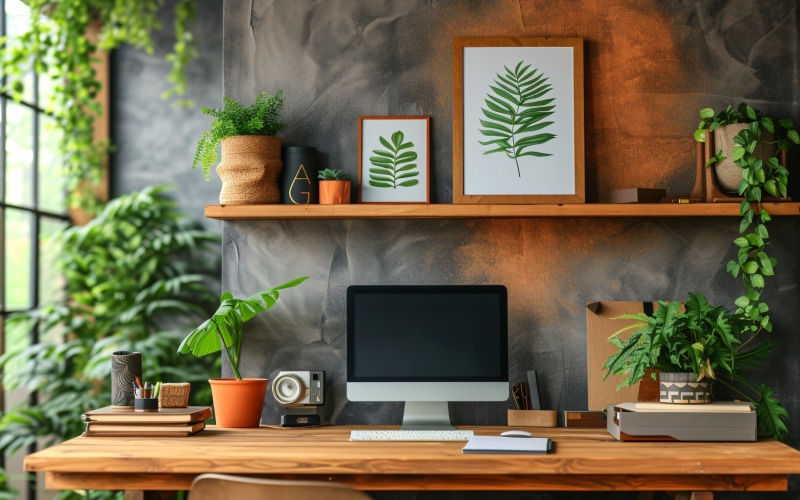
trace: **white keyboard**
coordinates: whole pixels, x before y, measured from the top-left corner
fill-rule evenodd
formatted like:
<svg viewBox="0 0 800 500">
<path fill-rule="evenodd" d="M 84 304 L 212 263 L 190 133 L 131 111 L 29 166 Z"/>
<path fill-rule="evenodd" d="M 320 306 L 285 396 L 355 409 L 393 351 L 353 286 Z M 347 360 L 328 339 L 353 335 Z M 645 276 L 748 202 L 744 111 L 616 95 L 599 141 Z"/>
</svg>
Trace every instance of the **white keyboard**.
<svg viewBox="0 0 800 500">
<path fill-rule="evenodd" d="M 468 441 L 474 436 L 474 432 L 470 430 L 351 430 L 350 441 Z"/>
</svg>

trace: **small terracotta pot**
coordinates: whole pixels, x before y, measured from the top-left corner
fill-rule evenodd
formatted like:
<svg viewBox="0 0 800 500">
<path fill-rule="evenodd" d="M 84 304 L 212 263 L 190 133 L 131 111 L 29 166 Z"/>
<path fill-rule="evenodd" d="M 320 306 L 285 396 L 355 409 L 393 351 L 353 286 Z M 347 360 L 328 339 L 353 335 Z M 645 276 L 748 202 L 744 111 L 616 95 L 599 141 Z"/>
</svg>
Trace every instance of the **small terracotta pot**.
<svg viewBox="0 0 800 500">
<path fill-rule="evenodd" d="M 350 204 L 351 182 L 350 180 L 319 180 L 319 204 Z"/>
<path fill-rule="evenodd" d="M 217 378 L 209 380 L 214 404 L 214 412 L 216 423 L 219 427 L 236 428 L 246 428 L 259 427 L 268 379 L 256 378 L 247 378 L 242 380 Z"/>
<path fill-rule="evenodd" d="M 712 381 L 707 378 L 699 381 L 694 373 L 671 373 L 659 372 L 660 400 L 661 403 L 695 404 L 711 403 L 711 394 L 710 390 Z"/>
<path fill-rule="evenodd" d="M 273 136 L 232 136 L 221 141 L 222 150 L 221 161 L 216 170 L 222 181 L 222 187 L 220 193 L 220 204 L 225 205 L 238 205 L 280 203 L 279 179 L 283 166 L 281 155 L 281 139 Z"/>
</svg>

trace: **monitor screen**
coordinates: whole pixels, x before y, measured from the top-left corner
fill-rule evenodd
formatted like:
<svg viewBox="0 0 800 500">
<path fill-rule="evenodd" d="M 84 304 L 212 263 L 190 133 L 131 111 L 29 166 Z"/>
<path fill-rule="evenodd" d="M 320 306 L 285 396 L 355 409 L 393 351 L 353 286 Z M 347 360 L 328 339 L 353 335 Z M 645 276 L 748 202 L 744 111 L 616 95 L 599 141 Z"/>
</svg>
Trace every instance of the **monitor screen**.
<svg viewBox="0 0 800 500">
<path fill-rule="evenodd" d="M 348 338 L 348 382 L 504 382 L 508 380 L 507 345 L 507 292 L 504 286 L 350 286 L 348 290 L 347 302 Z"/>
</svg>

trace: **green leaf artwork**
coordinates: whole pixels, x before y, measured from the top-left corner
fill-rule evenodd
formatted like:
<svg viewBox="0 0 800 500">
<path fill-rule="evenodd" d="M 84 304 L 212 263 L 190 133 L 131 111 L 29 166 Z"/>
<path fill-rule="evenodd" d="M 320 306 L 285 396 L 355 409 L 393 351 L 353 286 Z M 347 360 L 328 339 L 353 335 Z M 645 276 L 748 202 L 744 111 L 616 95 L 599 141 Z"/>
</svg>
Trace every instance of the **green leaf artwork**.
<svg viewBox="0 0 800 500">
<path fill-rule="evenodd" d="M 553 124 L 553 121 L 543 121 L 554 113 L 554 98 L 542 98 L 552 90 L 552 85 L 548 83 L 548 77 L 537 68 L 531 69 L 531 65 L 520 60 L 513 71 L 505 65 L 506 75 L 496 74 L 495 85 L 490 85 L 492 92 L 488 93 L 485 100 L 486 107 L 481 108 L 484 118 L 480 119 L 481 128 L 480 133 L 487 137 L 487 141 L 479 141 L 481 145 L 491 147 L 482 154 L 503 153 L 515 161 L 519 178 L 521 174 L 518 158 L 525 156 L 544 157 L 553 154 L 528 149 L 548 142 L 555 138 L 555 134 L 543 132 L 535 133 Z"/>
<path fill-rule="evenodd" d="M 371 152 L 375 155 L 368 158 L 373 167 L 369 169 L 369 185 L 374 187 L 385 188 L 411 187 L 419 184 L 419 180 L 414 178 L 419 175 L 416 162 L 418 155 L 415 151 L 411 150 L 414 146 L 413 142 L 403 142 L 405 137 L 403 132 L 399 130 L 391 134 L 391 142 L 380 135 L 379 141 L 388 150 L 375 149 Z"/>
</svg>

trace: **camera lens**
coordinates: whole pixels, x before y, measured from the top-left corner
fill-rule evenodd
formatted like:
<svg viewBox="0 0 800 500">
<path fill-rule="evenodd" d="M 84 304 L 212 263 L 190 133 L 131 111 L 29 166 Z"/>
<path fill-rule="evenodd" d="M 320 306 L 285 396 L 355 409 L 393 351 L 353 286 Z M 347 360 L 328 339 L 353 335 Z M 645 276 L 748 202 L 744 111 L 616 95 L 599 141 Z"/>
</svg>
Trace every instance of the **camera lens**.
<svg viewBox="0 0 800 500">
<path fill-rule="evenodd" d="M 294 374 L 285 374 L 277 377 L 274 381 L 272 387 L 273 397 L 281 404 L 285 405 L 295 403 L 303 398 L 304 388 L 302 380 Z"/>
</svg>

